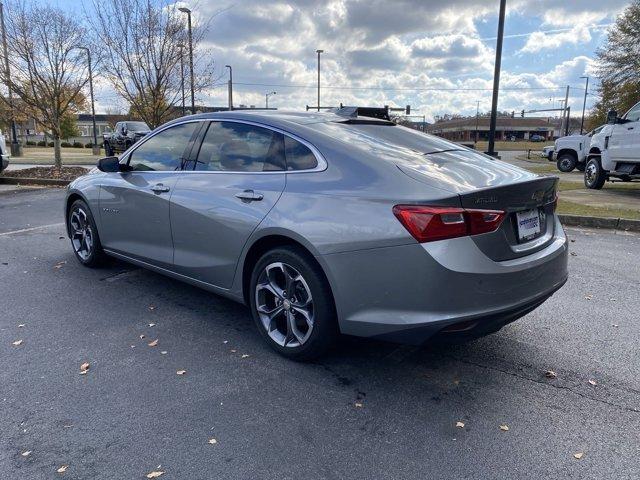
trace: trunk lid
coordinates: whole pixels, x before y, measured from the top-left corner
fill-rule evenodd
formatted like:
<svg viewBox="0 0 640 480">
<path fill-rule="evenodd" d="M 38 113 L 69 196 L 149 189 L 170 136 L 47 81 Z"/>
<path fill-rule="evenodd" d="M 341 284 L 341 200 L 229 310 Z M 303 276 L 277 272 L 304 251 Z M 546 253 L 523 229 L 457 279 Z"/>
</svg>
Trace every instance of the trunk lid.
<svg viewBox="0 0 640 480">
<path fill-rule="evenodd" d="M 504 261 L 531 254 L 543 248 L 551 242 L 555 233 L 555 202 L 558 177 L 541 176 L 479 153 L 467 150 L 430 152 L 420 157 L 408 155 L 400 161 L 396 160 L 396 164 L 401 171 L 415 179 L 437 188 L 457 193 L 462 207 L 469 209 L 501 210 L 506 212 L 506 216 L 500 227 L 496 231 L 471 237 L 480 250 L 494 261 Z"/>
</svg>

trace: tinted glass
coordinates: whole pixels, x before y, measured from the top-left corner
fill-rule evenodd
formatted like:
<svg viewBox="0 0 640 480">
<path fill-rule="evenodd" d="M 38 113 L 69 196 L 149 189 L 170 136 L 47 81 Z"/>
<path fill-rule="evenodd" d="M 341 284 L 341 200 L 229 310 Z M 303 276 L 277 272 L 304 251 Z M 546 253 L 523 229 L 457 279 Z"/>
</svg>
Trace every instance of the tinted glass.
<svg viewBox="0 0 640 480">
<path fill-rule="evenodd" d="M 191 122 L 171 127 L 153 136 L 136 148 L 131 155 L 129 161 L 129 165 L 133 171 L 166 171 L 181 170 L 185 151 L 194 132 L 199 123 L 197 122 Z"/>
<path fill-rule="evenodd" d="M 210 171 L 226 171 L 249 172 L 276 171 L 284 170 L 284 142 L 283 135 L 268 129 L 242 123 L 228 122 L 212 122 L 209 127 L 205 136 L 198 155 L 195 170 Z"/>
<path fill-rule="evenodd" d="M 317 168 L 317 160 L 314 154 L 308 147 L 292 138 L 285 136 L 284 140 L 285 144 L 285 153 L 287 169 L 288 171 L 297 170 L 302 170 Z"/>
<path fill-rule="evenodd" d="M 638 104 L 637 104 L 627 113 L 626 118 L 627 120 L 634 121 L 639 121 L 640 119 L 640 103 Z"/>
<path fill-rule="evenodd" d="M 126 124 L 126 128 L 131 131 L 148 131 L 150 130 L 146 123 L 142 122 L 127 122 Z"/>
</svg>

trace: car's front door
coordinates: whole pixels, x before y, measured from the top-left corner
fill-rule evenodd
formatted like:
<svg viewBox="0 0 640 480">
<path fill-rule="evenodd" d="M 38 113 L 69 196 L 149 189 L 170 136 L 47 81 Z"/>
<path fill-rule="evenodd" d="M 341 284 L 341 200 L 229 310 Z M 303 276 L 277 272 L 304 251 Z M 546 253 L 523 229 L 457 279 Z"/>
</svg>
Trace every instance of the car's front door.
<svg viewBox="0 0 640 480">
<path fill-rule="evenodd" d="M 119 253 L 160 266 L 167 267 L 173 265 L 173 246 L 169 216 L 169 206 L 172 193 L 201 122 L 188 122 L 169 127 L 146 139 L 121 161 L 128 171 L 108 174 L 101 185 L 100 200 L 101 229 L 100 234 L 104 248 Z"/>
<path fill-rule="evenodd" d="M 285 186 L 284 157 L 284 138 L 281 133 L 255 125 L 233 121 L 213 121 L 201 135 L 202 144 L 192 150 L 189 167 L 193 169 L 182 174 L 175 188 L 171 201 L 171 221 L 174 245 L 174 269 L 179 273 L 222 288 L 229 288 L 232 283 L 237 262 L 246 241 L 254 230 L 278 200 Z"/>
</svg>

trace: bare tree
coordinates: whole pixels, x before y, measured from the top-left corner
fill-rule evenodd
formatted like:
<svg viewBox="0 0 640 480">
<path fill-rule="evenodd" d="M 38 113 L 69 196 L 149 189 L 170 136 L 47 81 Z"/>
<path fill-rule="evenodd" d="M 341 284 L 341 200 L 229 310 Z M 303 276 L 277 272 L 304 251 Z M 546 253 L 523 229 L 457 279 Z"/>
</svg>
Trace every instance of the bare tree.
<svg viewBox="0 0 640 480">
<path fill-rule="evenodd" d="M 185 15 L 178 11 L 177 4 L 159 0 L 93 0 L 94 15 L 89 17 L 96 40 L 96 49 L 103 50 L 104 60 L 101 72 L 112 84 L 116 91 L 130 106 L 130 112 L 139 117 L 153 128 L 175 116 L 175 107 L 181 97 L 181 82 L 180 59 L 185 49 L 180 46 L 186 44 Z M 194 64 L 196 70 L 195 91 L 201 91 L 215 83 L 212 58 L 200 47 L 207 24 L 195 26 L 193 30 Z"/>
<path fill-rule="evenodd" d="M 84 29 L 76 20 L 59 9 L 27 2 L 23 0 L 18 0 L 10 3 L 6 26 L 8 43 L 10 47 L 9 59 L 11 74 L 11 78 L 7 78 L 4 70 L 0 75 L 2 82 L 11 86 L 12 90 L 45 128 L 49 130 L 54 140 L 55 166 L 59 169 L 62 165 L 60 145 L 62 119 L 67 115 L 73 114 L 84 108 L 85 98 L 81 91 L 88 81 L 86 58 L 76 47 L 83 44 L 86 38 Z"/>
</svg>

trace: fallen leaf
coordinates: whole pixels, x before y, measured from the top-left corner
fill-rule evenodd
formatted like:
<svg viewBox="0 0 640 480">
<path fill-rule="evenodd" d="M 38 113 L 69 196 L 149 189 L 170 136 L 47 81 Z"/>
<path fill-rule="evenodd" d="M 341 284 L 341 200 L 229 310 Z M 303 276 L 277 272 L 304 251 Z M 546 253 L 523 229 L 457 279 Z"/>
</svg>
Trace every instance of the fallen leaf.
<svg viewBox="0 0 640 480">
<path fill-rule="evenodd" d="M 590 295 L 585 295 L 585 299 L 588 300 L 592 300 L 592 295 L 588 294 Z"/>
<path fill-rule="evenodd" d="M 25 457 L 29 456 L 32 452 L 33 451 L 25 451 L 20 454 L 24 457 Z"/>
<path fill-rule="evenodd" d="M 23 340 L 21 339 L 17 340 L 13 342 L 12 341 L 12 345 L 16 346 L 20 346 L 23 342 Z"/>
<path fill-rule="evenodd" d="M 186 374 L 186 370 L 179 370 L 175 373 L 178 375 L 182 375 Z"/>
<path fill-rule="evenodd" d="M 19 323 L 18 328 L 22 328 L 25 327 L 25 324 L 20 324 Z"/>
<path fill-rule="evenodd" d="M 617 324 L 612 324 L 612 327 L 617 328 L 620 326 Z"/>
<path fill-rule="evenodd" d="M 153 347 L 157 346 L 158 342 L 158 339 L 156 339 L 148 343 L 148 346 Z"/>
<path fill-rule="evenodd" d="M 59 269 L 68 262 L 64 261 L 60 261 L 62 262 L 58 262 L 54 267 L 55 269 Z"/>
<path fill-rule="evenodd" d="M 145 337 L 144 333 L 143 335 L 142 333 L 139 337 L 140 339 L 144 339 Z"/>
<path fill-rule="evenodd" d="M 456 427 L 460 428 L 464 428 L 465 426 L 465 424 L 463 422 L 459 421 L 457 422 L 456 423 Z"/>
<path fill-rule="evenodd" d="M 363 404 L 359 402 L 357 402 L 353 405 L 357 408 L 362 408 L 363 406 Z"/>
<path fill-rule="evenodd" d="M 545 373 L 546 378 L 553 379 L 557 378 L 557 376 L 556 372 L 549 370 L 548 369 Z"/>
<path fill-rule="evenodd" d="M 509 429 L 508 425 L 504 424 L 502 424 L 499 426 L 500 430 L 505 431 L 509 431 Z"/>
<path fill-rule="evenodd" d="M 164 474 L 164 471 L 152 471 L 145 476 L 150 479 L 157 478 Z"/>
<path fill-rule="evenodd" d="M 251 355 L 247 354 L 243 354 L 241 357 L 241 358 L 245 359 L 243 358 L 247 358 Z"/>
<path fill-rule="evenodd" d="M 570 242 L 573 243 L 575 242 L 575 239 L 571 239 Z"/>
<path fill-rule="evenodd" d="M 228 342 L 228 340 L 224 340 L 223 343 L 223 344 L 227 344 Z"/>
<path fill-rule="evenodd" d="M 578 459 L 578 460 L 582 458 L 584 454 L 583 452 L 579 452 L 577 453 L 573 454 L 574 458 Z"/>
<path fill-rule="evenodd" d="M 163 355 L 165 355 L 169 352 L 165 351 L 162 351 L 160 353 Z"/>
<path fill-rule="evenodd" d="M 577 256 L 577 254 L 578 253 L 574 252 L 569 253 L 572 255 L 570 256 Z"/>
<path fill-rule="evenodd" d="M 589 379 L 588 382 L 590 385 L 595 386 L 597 385 L 597 382 L 595 380 Z"/>
<path fill-rule="evenodd" d="M 151 305 L 147 308 L 151 311 L 155 310 L 156 307 L 153 305 Z"/>
<path fill-rule="evenodd" d="M 62 465 L 57 469 L 57 473 L 65 473 L 68 468 L 68 465 Z"/>
<path fill-rule="evenodd" d="M 90 367 L 90 365 L 88 362 L 84 362 L 80 367 L 80 374 L 82 375 L 87 374 L 88 371 Z"/>
<path fill-rule="evenodd" d="M 217 440 L 214 438 L 212 438 L 208 440 L 208 443 L 213 445 L 216 444 L 217 444 Z"/>
<path fill-rule="evenodd" d="M 231 349 L 231 351 L 230 349 L 231 353 L 235 353 L 238 351 L 235 349 Z"/>
<path fill-rule="evenodd" d="M 157 324 L 153 323 L 149 323 L 148 325 L 149 327 L 153 327 Z"/>
</svg>

